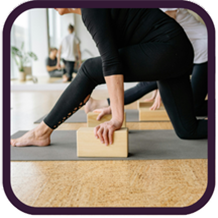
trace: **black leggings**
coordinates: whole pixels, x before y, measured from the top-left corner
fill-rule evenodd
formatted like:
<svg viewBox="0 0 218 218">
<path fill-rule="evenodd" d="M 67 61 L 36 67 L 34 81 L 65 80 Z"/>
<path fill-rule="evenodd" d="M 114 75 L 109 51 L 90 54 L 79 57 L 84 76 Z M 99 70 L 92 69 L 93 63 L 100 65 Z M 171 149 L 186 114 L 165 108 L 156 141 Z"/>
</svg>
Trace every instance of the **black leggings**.
<svg viewBox="0 0 218 218">
<path fill-rule="evenodd" d="M 193 66 L 191 82 L 194 100 L 195 112 L 196 116 L 207 116 L 207 100 L 205 100 L 208 91 L 207 86 L 207 62 L 199 64 L 194 64 Z M 151 81 L 149 82 L 140 82 L 135 86 L 129 89 L 124 92 L 124 104 L 126 105 L 131 103 L 139 99 L 148 93 L 158 88 L 157 82 L 155 81 Z M 110 99 L 108 97 L 107 101 L 110 106 Z"/>
<path fill-rule="evenodd" d="M 157 81 L 163 103 L 174 127 L 176 134 L 183 139 L 192 139 L 207 138 L 207 120 L 197 120 L 195 116 L 193 98 L 191 85 L 189 76 L 192 71 L 193 55 L 193 49 L 188 39 L 178 37 L 168 43 L 151 42 L 135 45 L 119 49 L 119 55 L 124 66 L 124 82 L 151 81 Z M 76 77 L 66 89 L 44 121 L 50 128 L 55 129 L 63 122 L 86 103 L 93 90 L 97 85 L 105 83 L 105 81 L 102 70 L 102 64 L 101 57 L 98 57 L 89 59 L 83 63 Z"/>
<path fill-rule="evenodd" d="M 67 61 L 63 59 L 62 59 L 64 63 L 66 71 L 66 76 L 68 77 L 68 81 L 71 81 L 72 79 L 72 74 L 74 71 L 74 69 L 75 61 Z"/>
</svg>

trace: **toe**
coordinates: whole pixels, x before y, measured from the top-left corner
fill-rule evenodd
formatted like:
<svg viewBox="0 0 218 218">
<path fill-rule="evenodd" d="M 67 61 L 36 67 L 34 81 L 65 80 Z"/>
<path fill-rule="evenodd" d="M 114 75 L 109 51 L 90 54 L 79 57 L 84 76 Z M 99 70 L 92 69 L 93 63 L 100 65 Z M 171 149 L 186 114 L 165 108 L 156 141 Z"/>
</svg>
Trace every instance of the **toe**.
<svg viewBox="0 0 218 218">
<path fill-rule="evenodd" d="M 12 139 L 10 142 L 10 143 L 14 148 L 16 141 Z"/>
</svg>

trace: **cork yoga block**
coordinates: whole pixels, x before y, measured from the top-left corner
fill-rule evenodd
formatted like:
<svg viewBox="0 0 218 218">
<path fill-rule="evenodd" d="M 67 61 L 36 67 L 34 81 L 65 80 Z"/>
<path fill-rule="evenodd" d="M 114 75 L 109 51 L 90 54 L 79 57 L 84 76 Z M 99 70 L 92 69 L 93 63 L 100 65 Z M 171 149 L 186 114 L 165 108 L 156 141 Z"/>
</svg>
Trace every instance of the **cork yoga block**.
<svg viewBox="0 0 218 218">
<path fill-rule="evenodd" d="M 89 112 L 87 115 L 87 126 L 90 127 L 95 127 L 102 123 L 109 121 L 112 117 L 112 115 L 105 115 L 100 119 L 102 120 L 97 121 L 99 120 L 96 120 L 99 114 L 100 113 Z M 124 119 L 122 127 L 126 127 L 126 116 L 124 112 Z"/>
<path fill-rule="evenodd" d="M 150 106 L 151 107 L 153 103 L 149 102 L 138 102 L 139 117 L 139 121 L 170 121 L 170 120 L 166 111 L 163 105 L 162 103 L 160 107 L 161 108 L 154 110 L 150 110 Z"/>
<path fill-rule="evenodd" d="M 77 130 L 77 156 L 80 157 L 128 157 L 128 128 L 121 128 L 120 130 L 116 130 L 114 133 L 113 138 L 113 144 L 109 145 L 102 144 L 100 140 L 95 137 L 94 132 L 94 127 L 82 127 Z"/>
</svg>

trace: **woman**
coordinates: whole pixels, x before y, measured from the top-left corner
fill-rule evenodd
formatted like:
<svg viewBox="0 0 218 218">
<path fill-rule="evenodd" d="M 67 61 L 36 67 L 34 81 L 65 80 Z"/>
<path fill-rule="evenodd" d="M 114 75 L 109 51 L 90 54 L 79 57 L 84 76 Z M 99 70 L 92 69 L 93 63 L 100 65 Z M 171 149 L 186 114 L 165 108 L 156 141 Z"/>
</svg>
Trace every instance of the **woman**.
<svg viewBox="0 0 218 218">
<path fill-rule="evenodd" d="M 170 8 L 160 9 L 171 17 L 175 19 L 183 28 L 192 44 L 194 51 L 194 63 L 192 73 L 191 83 L 193 92 L 195 111 L 196 116 L 207 116 L 207 100 L 205 100 L 207 93 L 207 41 L 207 30 L 206 26 L 199 21 L 191 14 L 186 9 Z M 158 88 L 157 86 L 157 82 L 153 81 L 145 81 L 139 83 L 135 86 L 125 91 L 124 96 L 124 104 L 126 105 L 131 103 L 139 99 L 148 93 Z M 100 100 L 96 100 L 91 97 L 86 104 L 85 109 L 86 113 L 101 108 L 108 107 L 110 104 L 110 99 Z M 161 106 L 161 100 L 159 91 L 155 91 L 150 99 L 146 99 L 146 101 L 151 101 L 155 100 L 153 104 L 150 109 L 155 110 Z M 99 119 L 105 114 L 100 113 L 97 119 Z M 96 110 L 101 111 L 102 110 Z"/>
<path fill-rule="evenodd" d="M 81 9 L 83 22 L 92 36 L 97 46 L 101 56 L 89 59 L 83 63 L 76 77 L 63 93 L 52 110 L 40 125 L 22 137 L 11 141 L 12 146 L 21 146 L 32 145 L 45 146 L 50 143 L 50 135 L 58 126 L 87 102 L 93 89 L 98 85 L 106 82 L 110 98 L 111 107 L 111 111 L 105 111 L 112 114 L 112 119 L 95 127 L 95 136 L 101 140 L 101 142 L 107 145 L 113 143 L 113 132 L 121 128 L 123 122 L 124 112 L 124 91 L 123 82 L 146 81 L 158 81 L 158 85 L 163 102 L 176 132 L 180 138 L 192 139 L 207 138 L 207 120 L 196 120 L 194 112 L 189 75 L 191 74 L 193 61 L 193 48 L 181 26 L 174 20 L 158 9 Z"/>
</svg>

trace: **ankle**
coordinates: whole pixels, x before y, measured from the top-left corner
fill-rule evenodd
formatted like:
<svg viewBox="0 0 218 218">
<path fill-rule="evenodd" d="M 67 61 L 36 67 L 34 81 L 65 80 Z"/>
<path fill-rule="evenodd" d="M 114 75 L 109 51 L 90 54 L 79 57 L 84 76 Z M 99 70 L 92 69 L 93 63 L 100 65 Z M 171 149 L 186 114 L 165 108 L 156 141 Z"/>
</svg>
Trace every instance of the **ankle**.
<svg viewBox="0 0 218 218">
<path fill-rule="evenodd" d="M 49 137 L 53 131 L 54 130 L 49 127 L 42 121 L 39 125 L 35 130 L 35 134 L 38 136 Z"/>
</svg>

